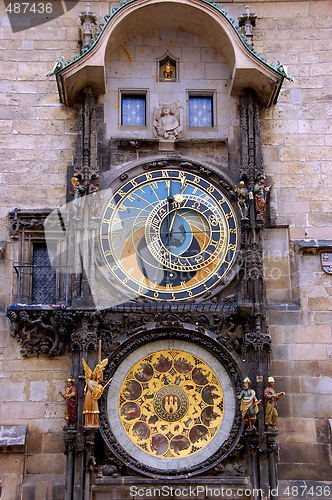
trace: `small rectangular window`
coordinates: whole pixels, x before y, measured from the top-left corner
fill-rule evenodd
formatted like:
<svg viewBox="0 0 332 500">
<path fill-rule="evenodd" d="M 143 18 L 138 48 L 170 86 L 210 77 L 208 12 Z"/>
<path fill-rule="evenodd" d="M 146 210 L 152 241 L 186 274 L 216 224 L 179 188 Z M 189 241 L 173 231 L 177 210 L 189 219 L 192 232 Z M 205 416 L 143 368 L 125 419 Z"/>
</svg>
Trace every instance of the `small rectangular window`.
<svg viewBox="0 0 332 500">
<path fill-rule="evenodd" d="M 189 127 L 213 127 L 213 96 L 197 96 L 189 96 Z"/>
<path fill-rule="evenodd" d="M 141 94 L 121 94 L 121 125 L 126 126 L 146 126 L 146 96 Z"/>
<path fill-rule="evenodd" d="M 47 247 L 45 243 L 34 243 L 33 246 L 32 280 L 32 304 L 52 304 L 56 303 L 56 272 L 51 266 L 50 260 Z"/>
</svg>

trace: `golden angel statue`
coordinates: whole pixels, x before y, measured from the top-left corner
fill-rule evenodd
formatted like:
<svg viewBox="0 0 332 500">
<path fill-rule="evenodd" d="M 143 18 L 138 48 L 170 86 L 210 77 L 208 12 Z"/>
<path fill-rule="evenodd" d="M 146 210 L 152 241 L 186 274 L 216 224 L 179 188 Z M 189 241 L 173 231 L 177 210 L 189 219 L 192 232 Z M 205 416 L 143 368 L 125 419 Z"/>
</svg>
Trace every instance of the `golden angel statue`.
<svg viewBox="0 0 332 500">
<path fill-rule="evenodd" d="M 99 428 L 99 413 L 98 400 L 101 396 L 103 394 L 104 388 L 101 384 L 103 380 L 103 372 L 108 362 L 107 358 L 99 362 L 92 371 L 84 359 L 82 359 L 85 375 L 84 402 L 83 408 L 84 420 L 84 428 Z"/>
</svg>

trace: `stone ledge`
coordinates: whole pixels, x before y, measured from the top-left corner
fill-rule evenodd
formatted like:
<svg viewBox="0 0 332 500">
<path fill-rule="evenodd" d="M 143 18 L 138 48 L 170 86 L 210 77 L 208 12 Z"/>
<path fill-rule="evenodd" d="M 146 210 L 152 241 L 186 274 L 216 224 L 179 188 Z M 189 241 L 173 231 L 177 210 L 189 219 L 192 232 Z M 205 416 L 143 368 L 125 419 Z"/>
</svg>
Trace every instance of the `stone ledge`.
<svg viewBox="0 0 332 500">
<path fill-rule="evenodd" d="M 24 452 L 26 443 L 27 426 L 14 426 L 2 425 L 0 428 L 0 452 Z"/>
<path fill-rule="evenodd" d="M 268 302 L 267 307 L 268 310 L 272 309 L 276 310 L 287 311 L 297 311 L 301 309 L 301 308 L 300 304 L 293 302 L 295 303 L 280 303 Z"/>
<path fill-rule="evenodd" d="M 332 239 L 295 239 L 290 241 L 294 246 L 296 251 L 300 253 L 313 253 L 325 251 L 332 251 Z"/>
</svg>

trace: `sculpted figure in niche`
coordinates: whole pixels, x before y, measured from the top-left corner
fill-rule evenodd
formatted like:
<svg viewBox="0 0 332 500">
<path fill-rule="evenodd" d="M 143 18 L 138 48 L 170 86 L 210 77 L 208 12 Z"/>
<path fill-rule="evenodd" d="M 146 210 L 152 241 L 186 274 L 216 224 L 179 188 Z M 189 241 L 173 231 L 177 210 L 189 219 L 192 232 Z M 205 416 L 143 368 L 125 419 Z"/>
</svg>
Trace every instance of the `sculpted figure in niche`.
<svg viewBox="0 0 332 500">
<path fill-rule="evenodd" d="M 172 76 L 173 72 L 169 61 L 167 61 L 166 65 L 163 71 L 163 72 L 165 79 L 169 79 L 170 80 Z"/>
<path fill-rule="evenodd" d="M 183 121 L 182 117 L 183 113 L 183 107 L 178 107 L 174 112 L 171 106 L 167 104 L 163 104 L 161 108 L 155 108 L 154 119 L 154 125 L 156 136 L 163 139 L 170 140 L 175 140 L 181 131 L 183 127 Z"/>
</svg>

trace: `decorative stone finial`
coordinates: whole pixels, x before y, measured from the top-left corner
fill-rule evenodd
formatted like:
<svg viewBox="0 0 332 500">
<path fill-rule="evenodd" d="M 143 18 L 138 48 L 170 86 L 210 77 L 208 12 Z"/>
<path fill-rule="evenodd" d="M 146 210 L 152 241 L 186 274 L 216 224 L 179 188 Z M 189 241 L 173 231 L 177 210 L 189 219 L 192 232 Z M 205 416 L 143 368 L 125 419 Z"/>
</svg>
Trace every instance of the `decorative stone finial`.
<svg viewBox="0 0 332 500">
<path fill-rule="evenodd" d="M 241 15 L 239 17 L 239 25 L 240 27 L 244 27 L 244 33 L 247 39 L 247 43 L 253 46 L 253 39 L 252 28 L 255 27 L 256 23 L 257 14 L 253 13 L 250 12 L 250 8 L 251 7 L 247 6 L 245 8 L 245 12 Z"/>
<path fill-rule="evenodd" d="M 95 26 L 97 26 L 98 22 L 96 13 L 90 11 L 90 3 L 86 3 L 86 11 L 82 12 L 79 12 L 79 16 L 81 21 L 81 29 L 80 27 L 82 48 L 87 47 L 89 43 L 94 37 L 96 29 Z"/>
</svg>

